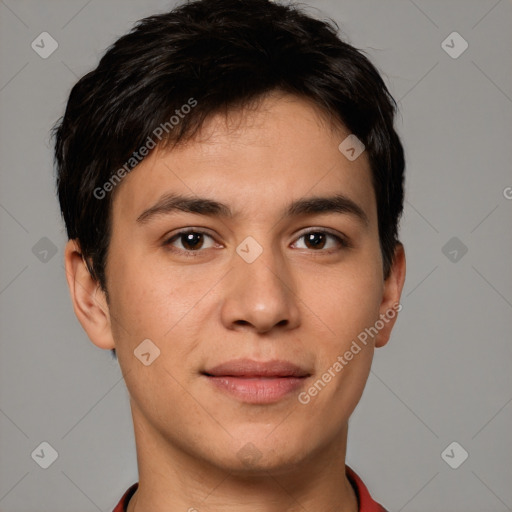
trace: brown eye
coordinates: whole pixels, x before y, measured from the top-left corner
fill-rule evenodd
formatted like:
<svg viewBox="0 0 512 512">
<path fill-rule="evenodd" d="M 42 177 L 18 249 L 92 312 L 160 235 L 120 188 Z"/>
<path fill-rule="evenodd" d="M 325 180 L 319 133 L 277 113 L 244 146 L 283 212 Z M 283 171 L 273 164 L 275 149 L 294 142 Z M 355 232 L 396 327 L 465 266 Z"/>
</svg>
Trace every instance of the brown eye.
<svg viewBox="0 0 512 512">
<path fill-rule="evenodd" d="M 178 251 L 191 252 L 199 252 L 200 249 L 211 248 L 213 245 L 213 240 L 211 236 L 206 233 L 199 231 L 191 231 L 183 231 L 176 234 L 166 241 L 164 244 L 170 246 Z M 212 241 L 209 246 L 205 246 L 205 237 Z"/>
<path fill-rule="evenodd" d="M 304 247 L 297 247 L 300 248 L 304 248 L 319 252 L 323 250 L 326 252 L 342 248 L 350 247 L 347 241 L 341 237 L 329 232 L 320 230 L 316 230 L 314 231 L 310 231 L 301 235 L 298 240 L 304 239 Z M 334 242 L 330 242 L 331 239 Z"/>
<path fill-rule="evenodd" d="M 309 233 L 303 236 L 305 241 L 305 245 L 309 248 L 314 249 L 320 249 L 324 248 L 326 241 L 326 234 L 321 232 L 314 233 Z"/>
<path fill-rule="evenodd" d="M 203 234 L 199 233 L 188 233 L 180 235 L 180 240 L 183 246 L 187 250 L 191 250 L 200 249 L 204 243 Z"/>
</svg>

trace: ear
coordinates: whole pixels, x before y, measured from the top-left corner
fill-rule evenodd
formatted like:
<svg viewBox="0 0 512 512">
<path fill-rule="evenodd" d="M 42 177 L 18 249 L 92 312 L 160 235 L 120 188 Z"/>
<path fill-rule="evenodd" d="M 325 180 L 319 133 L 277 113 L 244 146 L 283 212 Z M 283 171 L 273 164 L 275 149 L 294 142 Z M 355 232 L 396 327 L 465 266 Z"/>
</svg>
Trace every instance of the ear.
<svg viewBox="0 0 512 512">
<path fill-rule="evenodd" d="M 65 263 L 66 277 L 75 314 L 91 341 L 97 346 L 103 349 L 114 349 L 115 345 L 111 330 L 110 314 L 105 295 L 99 284 L 90 274 L 80 250 L 80 246 L 76 240 L 68 240 L 65 249 Z"/>
<path fill-rule="evenodd" d="M 383 347 L 388 341 L 399 312 L 402 308 L 400 301 L 402 290 L 404 285 L 406 270 L 406 264 L 404 247 L 401 243 L 397 243 L 395 250 L 394 257 L 389 276 L 385 279 L 384 284 L 382 301 L 379 309 L 380 319 L 385 326 L 379 331 L 375 338 L 375 347 Z"/>
</svg>

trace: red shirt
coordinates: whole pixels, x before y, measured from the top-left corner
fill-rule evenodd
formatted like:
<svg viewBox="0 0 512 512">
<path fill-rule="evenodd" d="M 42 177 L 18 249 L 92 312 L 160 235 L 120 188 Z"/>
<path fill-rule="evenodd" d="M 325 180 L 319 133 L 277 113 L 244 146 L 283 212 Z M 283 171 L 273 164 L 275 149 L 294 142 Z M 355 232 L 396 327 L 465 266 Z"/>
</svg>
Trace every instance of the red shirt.
<svg viewBox="0 0 512 512">
<path fill-rule="evenodd" d="M 358 509 L 359 512 L 387 512 L 383 507 L 372 499 L 366 487 L 362 481 L 350 467 L 346 466 L 346 474 L 355 491 L 358 501 L 359 508 Z M 138 486 L 138 482 L 132 485 L 125 493 L 118 504 L 112 512 L 126 512 L 127 510 L 128 502 L 135 492 Z"/>
</svg>

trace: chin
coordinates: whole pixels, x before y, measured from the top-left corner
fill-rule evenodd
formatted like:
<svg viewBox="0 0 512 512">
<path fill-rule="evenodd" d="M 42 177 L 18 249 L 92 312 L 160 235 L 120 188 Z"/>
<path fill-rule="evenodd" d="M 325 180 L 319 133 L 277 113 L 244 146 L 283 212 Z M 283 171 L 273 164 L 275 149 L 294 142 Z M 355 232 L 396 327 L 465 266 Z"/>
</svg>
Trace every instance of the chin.
<svg viewBox="0 0 512 512">
<path fill-rule="evenodd" d="M 268 476 L 269 471 L 274 474 L 291 472 L 308 457 L 313 446 L 310 438 L 307 443 L 302 442 L 290 442 L 289 437 L 286 441 L 282 438 L 263 435 L 259 436 L 245 437 L 233 441 L 227 449 L 229 454 L 226 458 L 224 453 L 222 464 L 225 470 L 241 475 L 254 476 L 259 474 Z M 306 444 L 309 451 L 304 452 Z"/>
<path fill-rule="evenodd" d="M 266 477 L 270 474 L 275 475 L 286 474 L 296 470 L 303 458 L 295 453 L 291 454 L 275 453 L 258 453 L 251 452 L 243 454 L 243 459 L 238 452 L 227 467 L 223 468 L 234 474 L 244 477 L 255 477 L 259 476 Z"/>
</svg>

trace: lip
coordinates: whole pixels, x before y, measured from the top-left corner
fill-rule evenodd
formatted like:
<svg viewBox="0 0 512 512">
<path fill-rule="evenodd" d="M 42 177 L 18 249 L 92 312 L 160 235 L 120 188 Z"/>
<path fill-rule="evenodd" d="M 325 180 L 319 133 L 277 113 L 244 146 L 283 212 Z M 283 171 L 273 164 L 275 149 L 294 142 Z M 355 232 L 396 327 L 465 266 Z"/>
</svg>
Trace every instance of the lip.
<svg viewBox="0 0 512 512">
<path fill-rule="evenodd" d="M 216 389 L 246 403 L 259 404 L 266 404 L 275 403 L 302 387 L 306 378 L 311 375 L 308 371 L 290 362 L 282 360 L 275 360 L 263 362 L 247 359 L 238 359 L 223 363 L 207 370 L 202 373 Z"/>
</svg>

